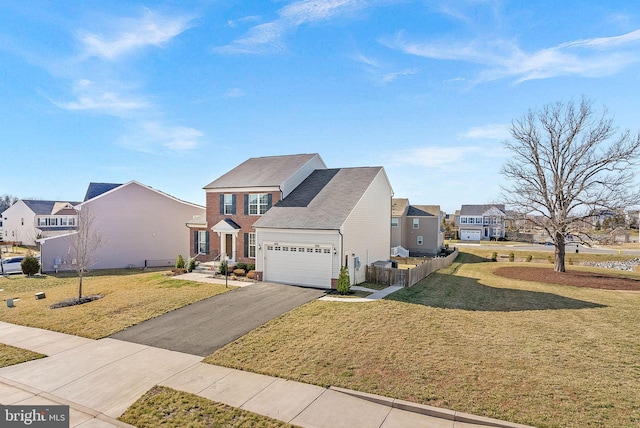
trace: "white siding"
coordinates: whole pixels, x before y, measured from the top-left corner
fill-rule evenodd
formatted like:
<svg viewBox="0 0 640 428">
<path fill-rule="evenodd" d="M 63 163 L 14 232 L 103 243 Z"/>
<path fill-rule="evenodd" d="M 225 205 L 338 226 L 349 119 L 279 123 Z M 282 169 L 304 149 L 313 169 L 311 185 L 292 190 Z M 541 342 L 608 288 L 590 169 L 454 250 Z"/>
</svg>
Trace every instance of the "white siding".
<svg viewBox="0 0 640 428">
<path fill-rule="evenodd" d="M 92 267 L 96 269 L 107 268 L 119 268 L 131 266 L 143 267 L 146 260 L 175 259 L 180 253 L 186 258 L 190 252 L 190 233 L 185 223 L 196 215 L 204 215 L 204 208 L 176 200 L 138 183 L 132 182 L 106 193 L 82 205 L 89 208 L 95 217 L 95 225 L 104 240 L 95 258 L 97 263 Z M 58 257 L 68 261 L 73 258 L 66 237 L 46 240 L 43 250 L 43 268 L 48 271 L 53 269 L 54 259 Z"/>
<path fill-rule="evenodd" d="M 326 167 L 325 163 L 322 160 L 319 155 L 316 155 L 290 177 L 282 184 L 282 198 L 284 198 L 290 193 L 311 174 L 314 170 L 319 169 L 325 169 Z"/>
<path fill-rule="evenodd" d="M 391 237 L 390 223 L 391 219 L 392 190 L 384 170 L 381 170 L 350 214 L 343 226 L 342 231 L 344 235 L 344 248 L 342 254 L 343 260 L 348 253 L 349 259 L 349 273 L 352 285 L 366 281 L 366 265 L 379 260 L 386 260 L 390 259 Z M 360 268 L 356 270 L 353 263 L 353 257 L 359 258 Z"/>
<path fill-rule="evenodd" d="M 35 227 L 35 214 L 21 199 L 14 204 L 2 213 L 3 217 L 3 239 L 6 241 L 21 241 L 24 245 L 35 246 L 35 241 L 41 231 Z"/>
</svg>

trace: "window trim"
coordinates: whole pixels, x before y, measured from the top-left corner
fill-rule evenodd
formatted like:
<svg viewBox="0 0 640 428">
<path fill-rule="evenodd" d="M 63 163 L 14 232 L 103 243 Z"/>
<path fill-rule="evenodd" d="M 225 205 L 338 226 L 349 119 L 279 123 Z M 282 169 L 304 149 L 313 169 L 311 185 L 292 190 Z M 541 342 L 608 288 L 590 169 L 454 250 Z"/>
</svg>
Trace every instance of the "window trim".
<svg viewBox="0 0 640 428">
<path fill-rule="evenodd" d="M 253 193 L 248 195 L 248 215 L 254 216 L 261 215 L 265 214 L 269 208 L 269 198 L 268 193 Z M 252 213 L 252 207 L 256 211 Z"/>
<path fill-rule="evenodd" d="M 421 246 L 424 245 L 424 240 L 423 236 L 419 235 L 418 237 L 417 235 L 417 245 Z"/>
<path fill-rule="evenodd" d="M 420 228 L 419 219 L 420 218 L 414 218 L 413 221 L 413 229 L 418 229 Z"/>
<path fill-rule="evenodd" d="M 391 220 L 391 227 L 394 228 L 398 228 L 399 226 L 399 218 L 395 217 L 392 217 Z"/>
</svg>

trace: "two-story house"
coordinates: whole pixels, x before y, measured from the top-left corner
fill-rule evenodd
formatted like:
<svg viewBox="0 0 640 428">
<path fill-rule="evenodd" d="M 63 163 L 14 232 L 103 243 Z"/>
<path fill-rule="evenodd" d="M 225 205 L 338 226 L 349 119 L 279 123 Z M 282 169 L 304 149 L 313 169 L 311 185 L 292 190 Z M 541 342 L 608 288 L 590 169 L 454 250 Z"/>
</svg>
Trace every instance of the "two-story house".
<svg viewBox="0 0 640 428">
<path fill-rule="evenodd" d="M 254 263 L 256 255 L 256 236 L 253 224 L 275 204 L 290 193 L 316 169 L 323 169 L 327 166 L 318 154 L 298 154 L 292 155 L 250 158 L 204 187 L 206 194 L 206 216 L 192 219 L 187 225 L 191 231 L 191 241 L 192 255 L 201 261 L 229 260 L 233 262 L 240 261 Z"/>
<path fill-rule="evenodd" d="M 443 214 L 439 205 L 411 205 L 408 199 L 402 198 L 394 198 L 392 206 L 391 231 L 391 244 L 393 248 L 401 247 L 409 251 L 410 256 L 431 256 L 436 254 L 443 248 L 444 242 L 444 231 L 442 225 Z"/>
<path fill-rule="evenodd" d="M 38 238 L 49 237 L 66 233 L 76 228 L 77 213 L 73 207 L 77 202 L 41 200 L 25 200 L 19 200 L 1 214 L 3 221 L 3 241 L 20 242 L 24 245 L 31 246 L 35 245 Z"/>
<path fill-rule="evenodd" d="M 499 204 L 491 205 L 487 204 L 485 205 L 462 205 L 460 210 L 459 225 L 459 240 L 466 241 L 494 240 L 505 237 L 505 223 L 507 215 L 503 204 Z"/>
</svg>

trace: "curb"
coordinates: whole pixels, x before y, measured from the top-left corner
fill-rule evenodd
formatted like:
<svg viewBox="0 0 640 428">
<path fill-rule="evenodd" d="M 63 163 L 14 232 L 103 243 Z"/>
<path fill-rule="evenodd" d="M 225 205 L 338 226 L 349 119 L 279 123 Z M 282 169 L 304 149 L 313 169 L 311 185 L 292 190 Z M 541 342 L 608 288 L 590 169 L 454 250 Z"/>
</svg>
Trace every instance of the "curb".
<svg viewBox="0 0 640 428">
<path fill-rule="evenodd" d="M 442 419 L 450 420 L 456 422 L 467 423 L 499 428 L 536 428 L 531 426 L 508 422 L 490 418 L 435 407 L 377 395 L 368 393 L 360 392 L 333 386 L 330 386 L 328 389 L 358 398 L 401 410 L 417 413 Z"/>
</svg>

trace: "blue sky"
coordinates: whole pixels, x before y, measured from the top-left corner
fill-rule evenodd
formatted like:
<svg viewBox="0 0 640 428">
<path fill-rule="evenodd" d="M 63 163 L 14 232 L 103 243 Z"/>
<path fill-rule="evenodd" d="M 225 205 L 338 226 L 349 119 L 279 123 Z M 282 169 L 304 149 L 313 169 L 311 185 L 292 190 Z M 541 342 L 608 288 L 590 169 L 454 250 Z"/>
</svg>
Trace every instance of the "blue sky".
<svg viewBox="0 0 640 428">
<path fill-rule="evenodd" d="M 438 204 L 449 213 L 463 205 L 499 201 L 500 169 L 508 155 L 501 147 L 511 121 L 544 104 L 589 97 L 599 109 L 605 106 L 619 128 L 637 131 L 640 69 L 640 5 L 635 1 L 413 1 L 405 0 L 225 1 L 97 1 L 65 2 L 0 0 L 0 143 L 3 152 L 0 193 L 26 198 L 81 200 L 90 181 L 123 183 L 133 179 L 193 203 L 205 204 L 202 187 L 249 157 L 298 153 L 320 153 L 329 167 L 384 165 L 397 197 L 408 197 L 413 204 Z"/>
</svg>

